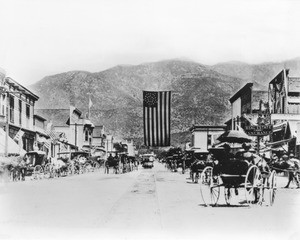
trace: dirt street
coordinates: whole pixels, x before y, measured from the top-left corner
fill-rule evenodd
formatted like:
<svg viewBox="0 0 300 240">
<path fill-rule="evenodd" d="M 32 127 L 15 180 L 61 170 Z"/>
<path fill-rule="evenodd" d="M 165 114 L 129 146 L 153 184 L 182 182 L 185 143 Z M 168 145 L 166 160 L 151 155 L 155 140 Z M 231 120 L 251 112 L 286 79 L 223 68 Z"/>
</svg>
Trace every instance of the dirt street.
<svg viewBox="0 0 300 240">
<path fill-rule="evenodd" d="M 231 206 L 226 205 L 221 191 L 219 205 L 215 207 L 206 207 L 201 200 L 199 184 L 193 184 L 188 177 L 188 173 L 171 172 L 159 163 L 155 163 L 155 167 L 151 169 L 141 169 L 125 174 L 105 174 L 103 169 L 99 172 L 56 179 L 10 183 L 1 187 L 0 200 L 0 239 L 142 239 L 282 239 L 298 239 L 299 235 L 300 197 L 300 190 L 291 185 L 290 189 L 281 188 L 286 184 L 287 178 L 278 176 L 278 190 L 274 206 L 254 206 L 242 205 L 238 203 L 244 197 L 241 193 L 236 199 L 236 203 Z"/>
</svg>

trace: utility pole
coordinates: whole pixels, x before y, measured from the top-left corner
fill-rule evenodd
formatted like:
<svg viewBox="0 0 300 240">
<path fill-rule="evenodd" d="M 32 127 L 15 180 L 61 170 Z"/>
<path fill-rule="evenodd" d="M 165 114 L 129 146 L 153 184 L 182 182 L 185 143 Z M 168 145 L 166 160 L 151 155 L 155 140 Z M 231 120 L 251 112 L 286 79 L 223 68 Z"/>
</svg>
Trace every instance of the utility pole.
<svg viewBox="0 0 300 240">
<path fill-rule="evenodd" d="M 77 149 L 77 123 L 75 123 L 75 146 Z"/>
<path fill-rule="evenodd" d="M 9 94 L 10 93 L 6 92 L 6 101 L 7 105 L 6 114 L 6 124 L 5 131 L 6 129 L 5 142 L 5 156 L 8 157 L 8 146 L 9 130 L 10 114 L 10 109 Z"/>
</svg>

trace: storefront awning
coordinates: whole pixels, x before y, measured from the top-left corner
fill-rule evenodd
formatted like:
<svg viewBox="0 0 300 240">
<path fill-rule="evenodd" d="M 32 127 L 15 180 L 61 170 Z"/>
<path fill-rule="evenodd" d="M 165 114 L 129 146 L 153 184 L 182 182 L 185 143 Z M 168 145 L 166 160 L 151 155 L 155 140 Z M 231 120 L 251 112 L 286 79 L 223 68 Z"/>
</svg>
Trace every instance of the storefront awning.
<svg viewBox="0 0 300 240">
<path fill-rule="evenodd" d="M 281 145 L 285 144 L 293 140 L 295 138 L 289 138 L 291 139 L 287 139 L 279 141 L 268 143 L 267 142 L 266 146 L 270 146 Z"/>
<path fill-rule="evenodd" d="M 26 154 L 26 151 L 20 146 L 10 137 L 8 135 L 8 142 L 7 153 L 10 154 L 18 155 L 18 154 L 22 156 Z M 4 155 L 5 153 L 5 147 L 6 137 L 6 133 L 1 127 L 0 129 L 0 155 Z"/>
</svg>

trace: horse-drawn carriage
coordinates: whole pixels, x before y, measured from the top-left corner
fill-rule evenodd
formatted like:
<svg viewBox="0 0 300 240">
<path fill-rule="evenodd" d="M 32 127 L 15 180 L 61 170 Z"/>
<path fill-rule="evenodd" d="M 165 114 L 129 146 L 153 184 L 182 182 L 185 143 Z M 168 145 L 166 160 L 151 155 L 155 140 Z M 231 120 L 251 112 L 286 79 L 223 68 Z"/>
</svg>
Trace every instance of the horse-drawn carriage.
<svg viewBox="0 0 300 240">
<path fill-rule="evenodd" d="M 208 166 L 212 166 L 212 162 L 209 158 L 209 152 L 193 152 L 192 159 L 193 160 L 190 166 L 190 177 L 192 180 L 192 182 L 198 183 L 198 180 L 200 175 L 204 169 L 204 168 Z"/>
<path fill-rule="evenodd" d="M 277 188 L 276 183 L 276 172 L 261 167 L 264 165 L 257 165 L 264 159 L 261 159 L 255 163 L 243 158 L 237 159 L 230 155 L 230 145 L 227 146 L 224 153 L 218 156 L 213 165 L 205 168 L 201 174 L 200 179 L 200 189 L 203 202 L 207 205 L 217 205 L 220 196 L 221 186 L 223 189 L 225 201 L 228 205 L 232 203 L 233 198 L 239 196 L 242 192 L 245 197 L 244 202 L 250 204 L 261 204 L 267 200 L 270 206 L 273 205 Z M 236 142 L 250 142 L 251 140 L 247 135 L 242 137 L 226 138 L 227 142 L 229 139 L 231 143 Z"/>
<path fill-rule="evenodd" d="M 185 150 L 183 154 L 182 161 L 182 173 L 184 174 L 186 170 L 191 168 L 191 166 L 194 161 L 194 150 L 190 149 L 189 150 Z"/>
<path fill-rule="evenodd" d="M 63 162 L 63 163 L 60 162 L 56 168 L 56 171 L 58 171 L 59 175 L 67 175 L 78 174 L 86 172 L 91 170 L 90 169 L 94 167 L 87 161 L 88 159 L 89 153 L 84 151 L 73 151 L 69 152 L 62 152 L 58 153 L 57 160 L 59 160 Z M 53 161 L 54 166 L 57 164 Z"/>
<path fill-rule="evenodd" d="M 166 164 L 167 168 L 174 172 L 177 172 L 177 168 L 179 168 L 179 167 L 183 169 L 184 167 L 183 154 L 181 148 L 171 148 L 167 151 L 166 158 Z"/>
<path fill-rule="evenodd" d="M 110 168 L 112 168 L 114 173 L 117 174 L 119 174 L 121 171 L 121 163 L 120 159 L 117 155 L 113 156 L 112 157 L 112 153 L 109 153 L 109 155 L 107 159 L 104 164 L 105 166 L 105 173 L 109 173 Z"/>
<path fill-rule="evenodd" d="M 48 164 L 46 152 L 42 151 L 30 151 L 26 153 L 24 157 L 26 162 L 25 175 L 27 176 L 31 176 L 33 180 L 34 179 L 41 179 L 45 177 L 47 178 L 50 177 L 49 173 L 50 175 L 51 166 L 49 162 Z"/>
<path fill-rule="evenodd" d="M 152 154 L 143 154 L 142 156 L 141 163 L 143 168 L 153 168 L 154 164 L 154 155 Z"/>
<path fill-rule="evenodd" d="M 239 189 L 244 192 L 246 201 L 248 204 L 257 203 L 261 204 L 266 198 L 267 190 L 269 195 L 269 206 L 273 205 L 276 191 L 276 172 L 273 171 L 264 176 L 256 165 L 249 165 L 246 161 L 240 160 L 231 160 L 226 164 L 221 164 L 211 167 L 206 167 L 201 174 L 200 179 L 200 186 L 202 199 L 205 204 L 217 205 L 220 194 L 220 188 L 224 186 L 224 194 L 225 200 L 228 205 L 231 204 L 232 198 L 237 195 L 239 195 Z"/>
</svg>

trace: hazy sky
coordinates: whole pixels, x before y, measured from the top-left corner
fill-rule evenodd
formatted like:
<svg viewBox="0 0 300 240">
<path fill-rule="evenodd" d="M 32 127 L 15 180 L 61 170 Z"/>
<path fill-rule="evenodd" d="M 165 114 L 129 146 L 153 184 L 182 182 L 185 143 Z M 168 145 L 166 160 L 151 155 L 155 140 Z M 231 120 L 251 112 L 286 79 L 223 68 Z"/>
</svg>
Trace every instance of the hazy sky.
<svg viewBox="0 0 300 240">
<path fill-rule="evenodd" d="M 279 61 L 294 58 L 300 56 L 300 1 L 294 0 L 248 0 L 209 0 L 205 1 L 197 0 L 24 0 L 0 0 L 0 67 L 5 69 L 7 74 L 23 85 L 27 86 L 41 79 L 45 76 L 72 70 L 83 70 L 95 72 L 120 64 L 136 64 L 172 58 L 186 58 L 205 64 L 214 64 L 219 62 L 236 60 L 251 63 L 258 63 L 266 61 Z"/>
</svg>

